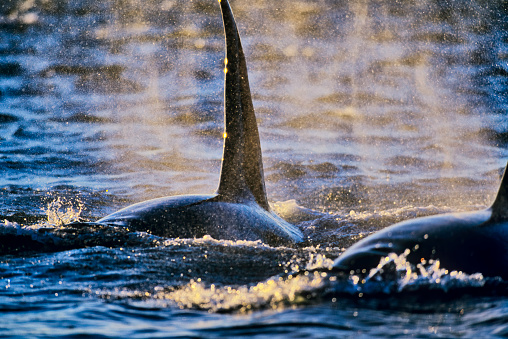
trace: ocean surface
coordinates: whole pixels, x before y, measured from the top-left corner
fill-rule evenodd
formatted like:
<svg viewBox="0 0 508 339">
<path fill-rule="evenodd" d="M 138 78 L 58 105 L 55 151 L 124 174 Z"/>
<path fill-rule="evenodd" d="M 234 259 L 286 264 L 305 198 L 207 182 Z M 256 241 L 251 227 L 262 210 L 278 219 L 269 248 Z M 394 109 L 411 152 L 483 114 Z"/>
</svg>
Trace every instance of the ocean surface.
<svg viewBox="0 0 508 339">
<path fill-rule="evenodd" d="M 274 211 L 303 230 L 307 241 L 296 247 L 271 247 L 263 243 L 211 239 L 168 239 L 118 228 L 64 226 L 72 221 L 93 221 L 135 202 L 175 194 L 213 193 L 218 183 L 222 149 L 224 36 L 217 0 L 9 0 L 0 3 L 0 338 L 147 338 L 168 337 L 219 338 L 240 337 L 508 337 L 508 286 L 498 279 L 447 271 L 436 262 L 418 270 L 405 262 L 404 255 L 388 259 L 386 274 L 374 274 L 368 279 L 330 276 L 326 268 L 349 246 L 374 231 L 405 219 L 447 212 L 483 209 L 492 202 L 508 155 L 508 8 L 505 1 L 460 0 L 439 1 L 231 0 L 246 55 L 261 140 L 268 196 Z"/>
</svg>

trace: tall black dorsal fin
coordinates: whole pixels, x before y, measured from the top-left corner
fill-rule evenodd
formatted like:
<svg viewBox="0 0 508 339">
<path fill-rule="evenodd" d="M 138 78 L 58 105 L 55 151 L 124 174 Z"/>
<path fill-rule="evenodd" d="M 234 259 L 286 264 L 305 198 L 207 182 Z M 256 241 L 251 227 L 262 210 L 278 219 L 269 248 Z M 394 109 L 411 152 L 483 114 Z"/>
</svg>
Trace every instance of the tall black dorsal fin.
<svg viewBox="0 0 508 339">
<path fill-rule="evenodd" d="M 492 218 L 499 219 L 508 219 L 508 164 L 505 168 L 504 172 L 498 192 L 495 200 L 491 208 L 492 212 Z"/>
<path fill-rule="evenodd" d="M 226 47 L 225 74 L 225 126 L 223 159 L 219 187 L 217 192 L 222 199 L 234 201 L 240 197 L 244 198 L 253 196 L 257 203 L 265 209 L 269 210 L 265 187 L 261 150 L 257 125 L 250 92 L 246 62 L 234 17 L 229 4 L 227 0 L 219 0 L 221 7 L 225 33 Z"/>
</svg>

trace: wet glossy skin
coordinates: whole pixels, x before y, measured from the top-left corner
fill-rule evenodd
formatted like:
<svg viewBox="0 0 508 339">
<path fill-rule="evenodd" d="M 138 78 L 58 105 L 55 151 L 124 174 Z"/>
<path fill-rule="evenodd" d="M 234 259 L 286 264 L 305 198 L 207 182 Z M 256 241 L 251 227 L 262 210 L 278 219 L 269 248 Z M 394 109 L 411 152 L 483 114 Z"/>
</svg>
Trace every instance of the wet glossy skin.
<svg viewBox="0 0 508 339">
<path fill-rule="evenodd" d="M 391 253 L 401 254 L 407 249 L 411 250 L 406 260 L 414 264 L 421 262 L 421 260 L 438 259 L 441 267 L 453 271 L 460 271 L 471 274 L 478 273 L 491 277 L 498 276 L 508 280 L 508 253 L 506 249 L 508 242 L 508 220 L 492 220 L 492 210 L 488 209 L 479 212 L 459 213 L 453 213 L 405 221 L 391 226 L 364 239 L 352 246 L 335 261 L 334 266 L 337 270 L 368 270 L 377 266 L 382 258 Z"/>
<path fill-rule="evenodd" d="M 232 203 L 216 201 L 217 195 L 186 195 L 161 198 L 135 204 L 112 214 L 98 221 L 99 223 L 127 227 L 137 231 L 143 231 L 165 237 L 198 238 L 208 235 L 216 239 L 247 240 L 253 241 L 260 240 L 268 244 L 290 244 L 301 241 L 301 234 L 291 225 L 273 213 L 266 211 L 254 202 L 248 201 L 241 203 Z"/>
</svg>

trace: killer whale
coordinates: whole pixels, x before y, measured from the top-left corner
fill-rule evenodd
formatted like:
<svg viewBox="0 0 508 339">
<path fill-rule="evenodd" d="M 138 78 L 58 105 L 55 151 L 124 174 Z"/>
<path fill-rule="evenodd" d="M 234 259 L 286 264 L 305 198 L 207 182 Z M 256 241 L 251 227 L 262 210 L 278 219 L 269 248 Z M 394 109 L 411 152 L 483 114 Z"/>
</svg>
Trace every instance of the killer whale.
<svg viewBox="0 0 508 339">
<path fill-rule="evenodd" d="M 494 202 L 489 208 L 479 211 L 459 213 L 451 213 L 408 220 L 392 225 L 361 240 L 349 248 L 334 261 L 332 270 L 350 273 L 369 273 L 370 269 L 377 267 L 381 259 L 392 253 L 399 255 L 405 252 L 407 256 L 406 260 L 412 264 L 431 259 L 440 261 L 440 266 L 450 271 L 461 271 L 468 274 L 480 273 L 485 277 L 501 277 L 504 281 L 508 279 L 508 164 L 505 169 L 497 195 Z"/>
<path fill-rule="evenodd" d="M 145 231 L 155 235 L 174 238 L 198 238 L 207 235 L 217 239 L 262 241 L 270 245 L 293 244 L 304 240 L 301 231 L 295 226 L 278 217 L 270 208 L 266 195 L 259 135 L 251 97 L 245 58 L 233 13 L 227 0 L 219 0 L 224 27 L 226 46 L 224 100 L 224 140 L 222 164 L 218 189 L 214 194 L 170 196 L 142 202 L 124 208 L 97 221 L 98 224 L 127 227 L 132 230 Z"/>
</svg>

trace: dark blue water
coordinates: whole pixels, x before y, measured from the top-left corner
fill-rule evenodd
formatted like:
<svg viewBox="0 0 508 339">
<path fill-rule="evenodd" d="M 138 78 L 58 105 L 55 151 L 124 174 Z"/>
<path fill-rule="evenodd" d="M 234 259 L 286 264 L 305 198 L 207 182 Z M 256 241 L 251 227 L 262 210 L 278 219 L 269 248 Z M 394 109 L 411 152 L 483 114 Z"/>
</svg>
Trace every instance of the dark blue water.
<svg viewBox="0 0 508 339">
<path fill-rule="evenodd" d="M 505 281 L 448 271 L 435 263 L 420 270 L 407 264 L 403 257 L 389 259 L 392 275 L 375 274 L 370 278 L 331 276 L 323 270 L 349 246 L 367 234 L 401 220 L 438 213 L 480 209 L 492 202 L 508 153 L 508 56 L 507 7 L 503 1 L 276 1 L 232 1 L 248 63 L 253 99 L 259 124 L 269 199 L 277 213 L 302 228 L 308 240 L 298 248 L 273 248 L 259 242 L 235 242 L 210 239 L 165 239 L 115 228 L 62 226 L 75 220 L 92 221 L 129 204 L 153 198 L 184 193 L 212 193 L 219 179 L 221 153 L 224 38 L 218 3 L 212 0 L 174 1 L 13 1 L 0 4 L 0 333 L 2 337 L 300 337 L 370 336 L 395 337 L 467 337 L 508 336 L 508 301 Z"/>
</svg>

